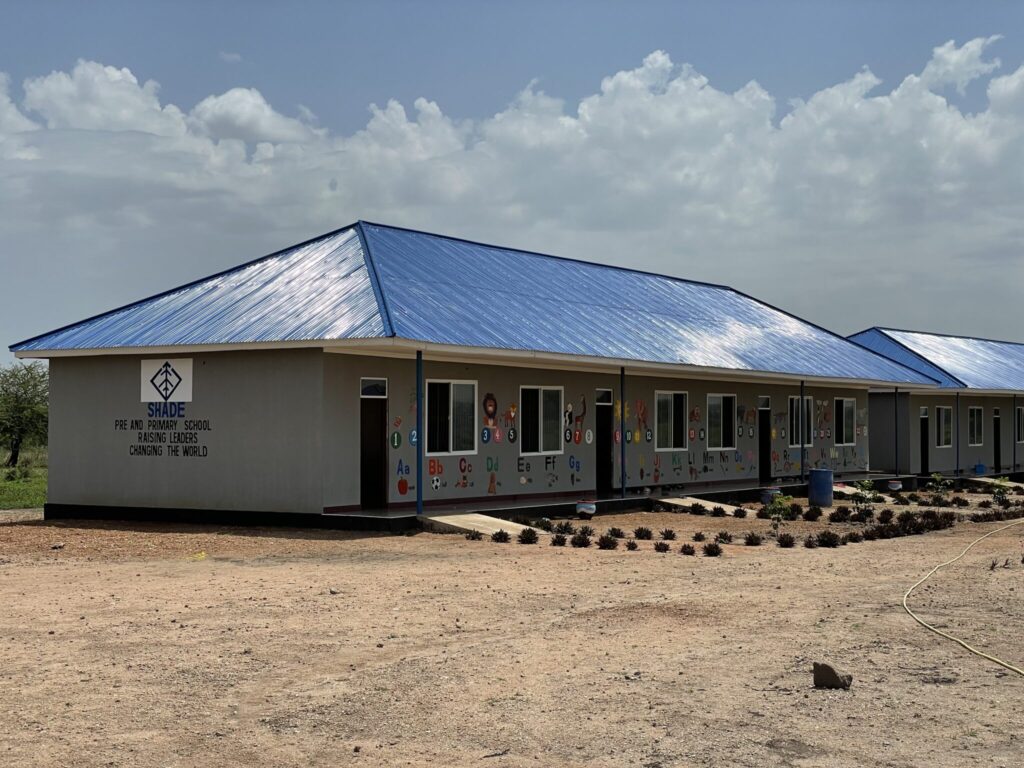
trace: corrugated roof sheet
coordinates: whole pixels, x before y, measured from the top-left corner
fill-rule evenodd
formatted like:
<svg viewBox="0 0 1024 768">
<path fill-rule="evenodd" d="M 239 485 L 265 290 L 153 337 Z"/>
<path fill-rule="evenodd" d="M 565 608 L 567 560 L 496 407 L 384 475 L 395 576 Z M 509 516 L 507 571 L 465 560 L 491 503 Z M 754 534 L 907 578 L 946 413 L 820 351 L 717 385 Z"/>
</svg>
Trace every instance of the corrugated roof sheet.
<svg viewBox="0 0 1024 768">
<path fill-rule="evenodd" d="M 328 341 L 392 336 L 437 344 L 552 353 L 813 377 L 932 384 L 929 378 L 731 288 L 489 245 L 363 222 L 228 271 L 13 346 L 15 352 L 312 340 Z"/>
<path fill-rule="evenodd" d="M 963 386 L 962 382 L 951 376 L 945 371 L 929 362 L 877 328 L 872 328 L 850 336 L 850 340 L 934 379 L 943 387 L 950 387 L 959 388 Z"/>
<path fill-rule="evenodd" d="M 936 369 L 943 375 L 937 376 L 943 387 L 1024 392 L 1024 344 L 984 339 L 883 328 L 873 328 L 850 337 L 854 341 L 871 347 L 897 361 L 923 372 Z"/>
<path fill-rule="evenodd" d="M 356 229 L 348 228 L 239 267 L 10 347 L 14 351 L 143 347 L 379 337 L 388 336 Z"/>
</svg>

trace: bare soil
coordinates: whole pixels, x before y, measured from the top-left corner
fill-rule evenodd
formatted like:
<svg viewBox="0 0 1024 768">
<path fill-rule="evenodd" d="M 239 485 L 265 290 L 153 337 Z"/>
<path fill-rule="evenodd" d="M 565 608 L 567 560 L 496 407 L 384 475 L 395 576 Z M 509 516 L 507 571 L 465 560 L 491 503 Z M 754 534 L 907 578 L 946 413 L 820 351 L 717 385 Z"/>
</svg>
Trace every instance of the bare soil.
<svg viewBox="0 0 1024 768">
<path fill-rule="evenodd" d="M 916 626 L 899 605 L 907 586 L 999 523 L 961 523 L 947 532 L 826 549 L 744 547 L 739 533 L 768 530 L 768 521 L 642 512 L 598 517 L 593 527 L 675 529 L 671 554 L 658 554 L 647 541 L 635 552 L 499 544 L 434 534 L 396 537 L 313 531 L 39 521 L 33 512 L 0 514 L 0 766 L 364 765 L 369 766 L 917 766 L 1020 765 L 1024 759 L 1024 680 Z M 923 587 L 913 603 L 926 619 L 1013 663 L 1024 663 L 1023 525 L 992 536 Z M 731 530 L 738 538 L 721 559 L 682 556 L 678 548 L 697 531 Z M 827 660 L 855 676 L 851 691 L 818 691 L 811 686 L 811 663 Z M 786 527 L 798 536 L 826 525 L 801 522 Z"/>
</svg>

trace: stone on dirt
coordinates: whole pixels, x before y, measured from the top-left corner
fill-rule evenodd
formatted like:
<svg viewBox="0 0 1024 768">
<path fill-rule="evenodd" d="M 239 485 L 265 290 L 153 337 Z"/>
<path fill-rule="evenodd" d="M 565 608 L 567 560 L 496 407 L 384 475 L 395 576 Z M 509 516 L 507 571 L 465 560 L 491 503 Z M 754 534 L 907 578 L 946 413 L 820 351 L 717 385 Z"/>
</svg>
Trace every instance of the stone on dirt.
<svg viewBox="0 0 1024 768">
<path fill-rule="evenodd" d="M 842 673 L 835 669 L 832 665 L 825 663 L 813 662 L 813 680 L 815 688 L 832 689 L 840 689 L 845 690 L 849 689 L 852 683 L 852 675 L 846 673 Z"/>
</svg>

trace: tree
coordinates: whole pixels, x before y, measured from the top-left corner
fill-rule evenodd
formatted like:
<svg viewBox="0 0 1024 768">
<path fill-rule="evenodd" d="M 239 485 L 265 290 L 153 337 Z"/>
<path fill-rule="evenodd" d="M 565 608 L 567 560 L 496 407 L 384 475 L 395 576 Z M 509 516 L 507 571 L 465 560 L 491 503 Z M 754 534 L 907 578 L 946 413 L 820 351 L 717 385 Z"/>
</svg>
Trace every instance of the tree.
<svg viewBox="0 0 1024 768">
<path fill-rule="evenodd" d="M 5 465 L 9 467 L 17 466 L 21 449 L 26 440 L 36 439 L 45 442 L 47 433 L 48 419 L 48 368 L 39 361 L 28 364 L 17 363 L 0 368 L 0 439 L 10 452 Z"/>
</svg>

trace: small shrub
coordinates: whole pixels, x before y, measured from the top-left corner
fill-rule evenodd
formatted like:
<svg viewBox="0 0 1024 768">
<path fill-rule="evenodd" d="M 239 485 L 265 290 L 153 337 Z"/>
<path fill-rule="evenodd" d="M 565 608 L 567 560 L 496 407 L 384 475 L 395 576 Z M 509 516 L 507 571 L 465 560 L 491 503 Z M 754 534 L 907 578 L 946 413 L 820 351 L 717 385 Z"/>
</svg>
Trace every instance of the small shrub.
<svg viewBox="0 0 1024 768">
<path fill-rule="evenodd" d="M 865 541 L 875 541 L 878 537 L 876 527 L 870 527 L 865 529 L 862 535 Z"/>
<path fill-rule="evenodd" d="M 602 550 L 613 550 L 618 548 L 619 539 L 608 534 L 604 534 L 598 538 L 597 543 L 598 548 Z"/>
<path fill-rule="evenodd" d="M 594 537 L 595 531 L 593 527 L 589 525 L 583 525 L 579 527 L 578 532 L 583 534 L 588 537 Z"/>
<path fill-rule="evenodd" d="M 879 513 L 878 518 L 879 523 L 886 525 L 892 522 L 894 517 L 894 513 L 892 509 L 886 508 Z"/>
<path fill-rule="evenodd" d="M 707 508 L 702 504 L 694 502 L 696 503 L 691 504 L 689 510 L 691 514 L 698 515 L 703 515 L 707 514 Z"/>
<path fill-rule="evenodd" d="M 536 544 L 539 539 L 537 531 L 533 528 L 528 527 L 521 530 L 517 537 L 519 544 L 529 545 Z"/>
<path fill-rule="evenodd" d="M 661 553 L 666 553 L 670 551 L 670 545 L 665 541 L 657 541 L 654 545 L 654 551 Z"/>
<path fill-rule="evenodd" d="M 721 531 L 716 534 L 715 542 L 721 544 L 727 544 L 732 543 L 733 539 L 732 534 L 727 531 Z"/>
<path fill-rule="evenodd" d="M 716 505 L 717 506 L 712 507 L 711 512 L 711 517 L 726 517 L 727 513 L 724 507 Z"/>
<path fill-rule="evenodd" d="M 916 503 L 916 502 L 920 501 L 920 495 L 915 492 L 910 492 L 912 493 L 907 494 L 906 499 L 910 502 Z"/>
<path fill-rule="evenodd" d="M 777 538 L 777 543 L 780 548 L 793 548 L 795 544 L 795 538 L 792 534 L 783 532 Z"/>
<path fill-rule="evenodd" d="M 541 518 L 534 523 L 534 527 L 536 527 L 547 532 L 552 532 L 554 528 L 554 524 L 552 522 L 549 518 Z"/>
<path fill-rule="evenodd" d="M 699 531 L 693 534 L 692 538 L 694 542 L 701 542 L 705 541 L 706 537 L 703 532 Z"/>
<path fill-rule="evenodd" d="M 687 543 L 683 543 L 680 549 L 680 554 L 688 556 L 694 556 L 696 553 L 695 547 L 691 544 Z"/>
<path fill-rule="evenodd" d="M 910 504 L 910 500 L 905 496 L 900 493 L 895 493 L 897 494 L 893 494 L 892 499 L 894 504 L 900 506 L 906 506 Z"/>
<path fill-rule="evenodd" d="M 817 521 L 823 515 L 823 511 L 819 506 L 813 505 L 803 512 L 802 516 L 805 521 L 812 522 Z"/>
<path fill-rule="evenodd" d="M 733 512 L 733 516 L 740 519 L 746 518 L 748 513 L 746 509 L 742 507 L 736 507 Z"/>
<path fill-rule="evenodd" d="M 638 549 L 638 543 L 634 540 L 629 540 L 625 542 L 625 548 L 630 551 L 634 551 Z"/>
<path fill-rule="evenodd" d="M 757 511 L 755 516 L 759 519 L 770 519 L 771 514 L 767 506 L 761 506 Z"/>
<path fill-rule="evenodd" d="M 567 541 L 566 535 L 561 533 L 556 533 L 551 536 L 551 546 L 559 547 L 563 547 L 566 545 Z"/>
<path fill-rule="evenodd" d="M 567 535 L 571 535 L 575 532 L 575 528 L 571 522 L 567 521 L 562 521 L 555 525 L 554 530 L 557 533 Z"/>
<path fill-rule="evenodd" d="M 992 508 L 993 504 L 991 500 L 986 500 L 978 502 L 978 507 L 984 509 L 988 509 Z"/>
<path fill-rule="evenodd" d="M 607 532 L 607 535 L 617 539 L 621 539 L 625 538 L 625 532 L 621 529 L 617 527 L 610 527 Z"/>
<path fill-rule="evenodd" d="M 704 556 L 709 557 L 719 557 L 722 553 L 722 548 L 718 542 L 709 542 L 704 544 L 703 551 Z"/>
<path fill-rule="evenodd" d="M 818 545 L 817 538 L 813 535 L 808 535 L 804 540 L 804 547 L 811 549 L 816 548 Z"/>
<path fill-rule="evenodd" d="M 842 538 L 842 543 L 858 543 L 862 541 L 863 537 L 861 533 L 857 531 L 852 531 L 845 534 Z"/>
<path fill-rule="evenodd" d="M 528 526 L 532 526 L 532 521 L 530 518 L 520 515 L 511 517 L 511 522 L 515 523 L 519 525 Z"/>
<path fill-rule="evenodd" d="M 511 538 L 509 533 L 503 529 L 499 529 L 491 534 L 490 538 L 492 542 L 501 543 L 508 543 Z"/>
<path fill-rule="evenodd" d="M 642 526 L 635 529 L 633 533 L 635 538 L 639 540 L 651 540 L 653 537 L 653 533 L 650 528 Z"/>
<path fill-rule="evenodd" d="M 760 546 L 763 541 L 763 537 L 757 533 L 752 531 L 745 534 L 744 539 L 745 546 Z"/>
<path fill-rule="evenodd" d="M 591 545 L 591 537 L 581 532 L 576 532 L 570 540 L 571 546 L 575 548 L 585 548 Z"/>
<path fill-rule="evenodd" d="M 827 518 L 830 523 L 841 523 L 849 521 L 850 515 L 850 511 L 849 507 L 843 506 L 839 506 L 832 510 Z"/>
<path fill-rule="evenodd" d="M 478 541 L 482 540 L 483 536 L 482 532 L 478 530 L 471 530 L 465 534 L 465 539 L 472 541 Z"/>
<path fill-rule="evenodd" d="M 802 505 L 794 501 L 789 508 L 789 512 L 791 516 L 789 519 L 791 520 L 795 520 L 799 519 L 802 515 L 804 511 Z"/>
<path fill-rule="evenodd" d="M 670 541 L 676 539 L 676 532 L 672 529 L 665 529 L 660 532 L 660 536 L 662 540 Z"/>
<path fill-rule="evenodd" d="M 968 499 L 962 496 L 954 496 L 951 501 L 953 505 L 962 508 L 970 506 L 970 503 Z"/>
<path fill-rule="evenodd" d="M 925 529 L 924 525 L 917 515 L 909 510 L 900 513 L 896 519 L 896 524 L 904 534 L 909 535 L 923 533 Z"/>
<path fill-rule="evenodd" d="M 817 542 L 820 547 L 834 548 L 840 545 L 840 536 L 833 531 L 829 530 L 823 530 L 817 534 Z"/>
</svg>

